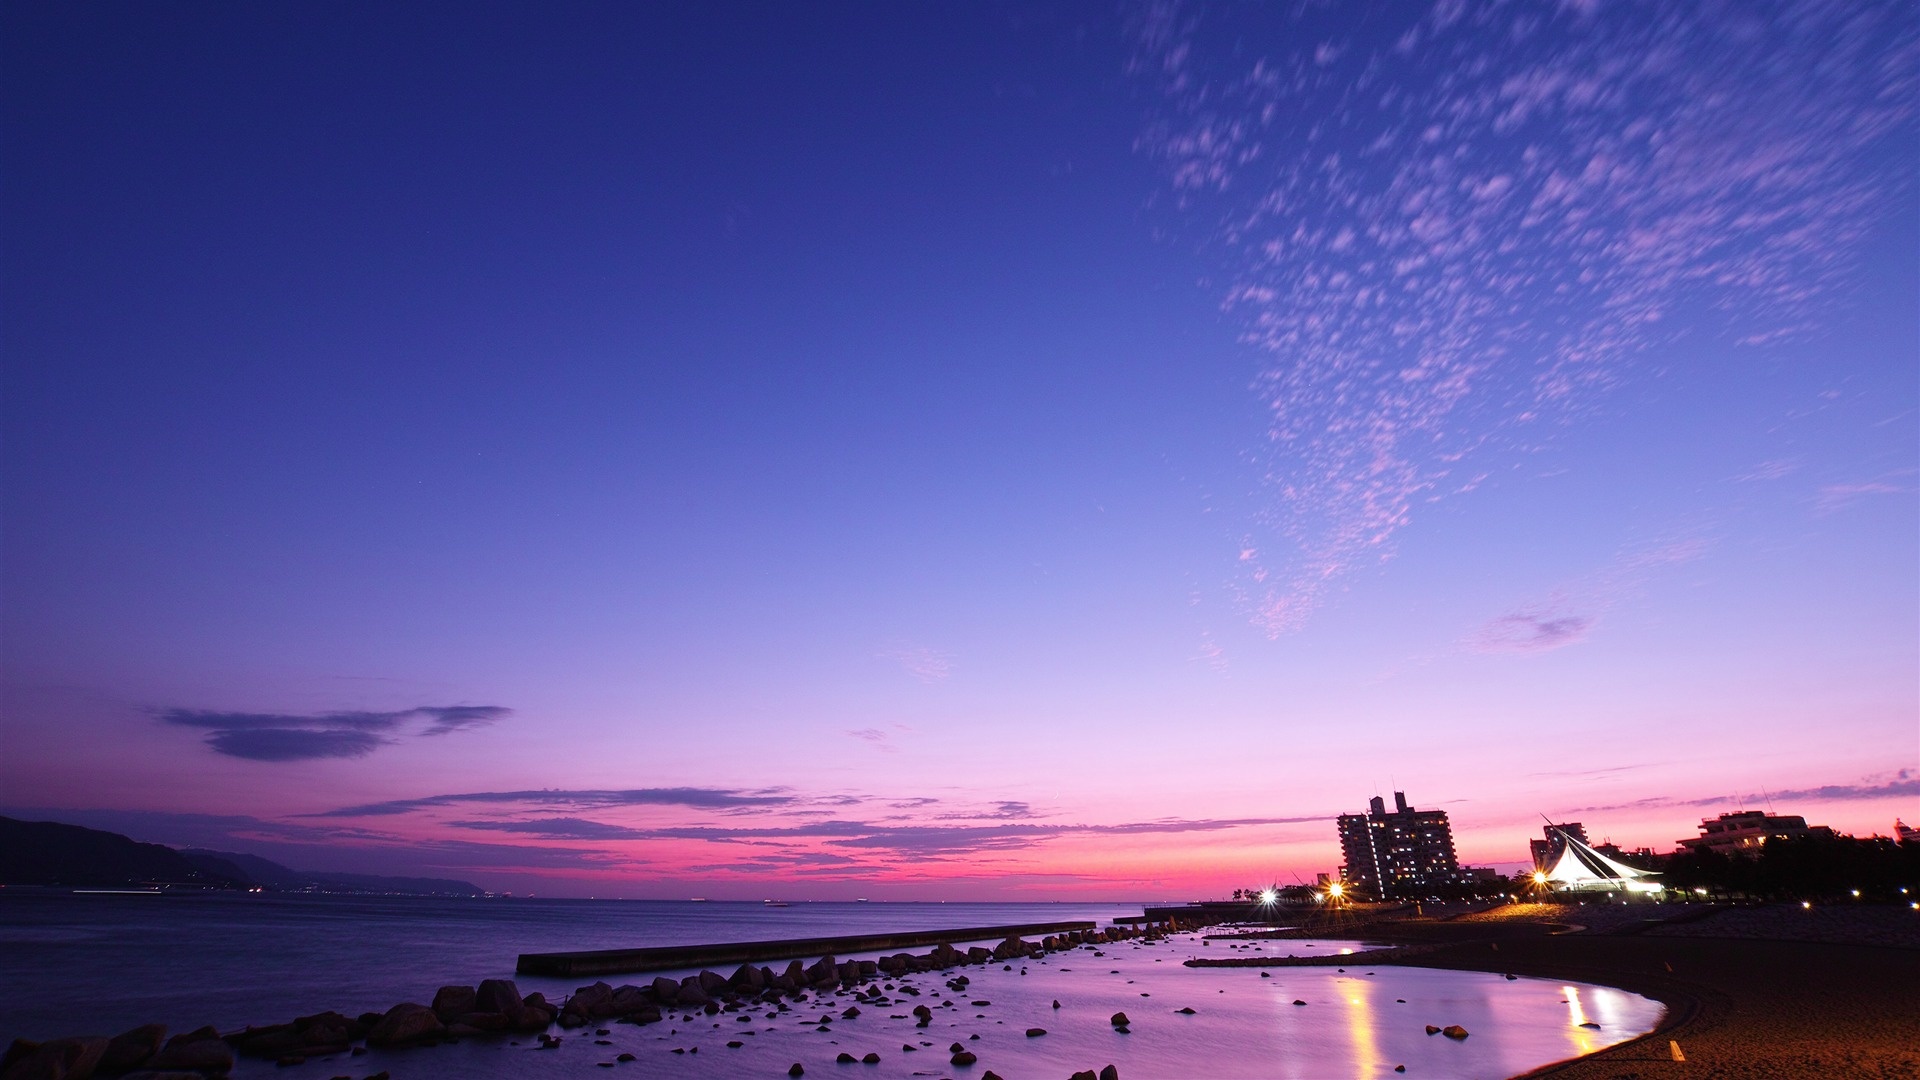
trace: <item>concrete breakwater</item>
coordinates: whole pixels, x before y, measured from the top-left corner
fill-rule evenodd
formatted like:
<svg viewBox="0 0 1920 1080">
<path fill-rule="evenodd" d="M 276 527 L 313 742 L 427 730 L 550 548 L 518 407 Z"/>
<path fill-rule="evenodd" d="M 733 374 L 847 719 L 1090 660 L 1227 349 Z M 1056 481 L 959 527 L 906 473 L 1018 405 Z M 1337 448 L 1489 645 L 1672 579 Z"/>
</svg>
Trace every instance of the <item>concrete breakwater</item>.
<svg viewBox="0 0 1920 1080">
<path fill-rule="evenodd" d="M 1093 931 L 1095 924 L 1090 921 L 1063 922 L 734 943 L 573 952 L 520 954 L 516 968 L 517 974 L 551 976 L 606 975 L 722 964 L 755 963 L 801 957 L 894 950 L 946 943 Z"/>
</svg>

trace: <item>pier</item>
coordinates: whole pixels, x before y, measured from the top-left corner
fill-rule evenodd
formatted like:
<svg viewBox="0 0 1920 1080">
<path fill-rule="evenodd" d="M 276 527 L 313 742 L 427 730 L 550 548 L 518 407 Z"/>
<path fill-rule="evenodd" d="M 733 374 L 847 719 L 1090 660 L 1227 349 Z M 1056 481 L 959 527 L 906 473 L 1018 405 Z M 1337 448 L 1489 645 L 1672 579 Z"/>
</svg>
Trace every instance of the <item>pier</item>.
<svg viewBox="0 0 1920 1080">
<path fill-rule="evenodd" d="M 900 932 L 802 939 L 554 953 L 519 954 L 516 971 L 522 975 L 567 976 L 601 975 L 743 963 L 907 949 L 937 944 L 1094 930 L 1094 921 L 1069 921 L 1045 923 Z"/>
</svg>

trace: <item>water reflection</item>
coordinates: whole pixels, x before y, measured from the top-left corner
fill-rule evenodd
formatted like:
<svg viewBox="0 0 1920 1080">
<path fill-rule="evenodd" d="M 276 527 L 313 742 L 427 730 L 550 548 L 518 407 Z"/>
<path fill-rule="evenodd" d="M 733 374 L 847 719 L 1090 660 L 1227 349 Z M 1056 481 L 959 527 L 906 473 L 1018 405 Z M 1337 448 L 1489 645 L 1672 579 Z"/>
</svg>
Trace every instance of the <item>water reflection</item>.
<svg viewBox="0 0 1920 1080">
<path fill-rule="evenodd" d="M 1349 1007 L 1346 1011 L 1349 1035 L 1353 1049 L 1354 1075 L 1358 1077 L 1374 1077 L 1380 1072 L 1380 1049 L 1376 1039 L 1373 997 L 1376 987 L 1364 980 L 1344 979 L 1337 984 Z"/>
</svg>

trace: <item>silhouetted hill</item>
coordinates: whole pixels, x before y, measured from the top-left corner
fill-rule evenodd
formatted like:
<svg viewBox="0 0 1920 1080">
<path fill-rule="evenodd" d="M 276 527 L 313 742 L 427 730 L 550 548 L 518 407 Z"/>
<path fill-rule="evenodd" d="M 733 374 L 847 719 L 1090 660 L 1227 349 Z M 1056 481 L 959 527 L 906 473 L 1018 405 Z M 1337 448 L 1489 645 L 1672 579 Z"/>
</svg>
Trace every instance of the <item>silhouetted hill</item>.
<svg viewBox="0 0 1920 1080">
<path fill-rule="evenodd" d="M 188 885 L 210 888 L 245 887 L 246 881 L 192 862 L 173 849 L 160 845 L 136 842 L 124 835 L 54 822 L 30 822 L 0 816 L 0 885 L 42 885 L 107 888 L 153 884 Z"/>
<path fill-rule="evenodd" d="M 484 890 L 468 882 L 451 879 L 420 878 L 326 872 L 299 871 L 257 856 L 200 849 L 183 849 L 179 854 L 209 872 L 222 873 L 227 868 L 260 886 L 281 891 L 353 892 L 467 896 L 484 894 Z"/>
</svg>

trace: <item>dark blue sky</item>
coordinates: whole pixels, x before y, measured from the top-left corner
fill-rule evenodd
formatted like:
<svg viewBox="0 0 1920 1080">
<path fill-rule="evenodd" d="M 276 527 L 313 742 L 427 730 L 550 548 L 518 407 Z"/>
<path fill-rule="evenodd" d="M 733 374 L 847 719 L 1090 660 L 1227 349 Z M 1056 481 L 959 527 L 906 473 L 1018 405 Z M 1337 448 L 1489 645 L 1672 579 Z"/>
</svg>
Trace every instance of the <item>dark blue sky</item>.
<svg viewBox="0 0 1920 1080">
<path fill-rule="evenodd" d="M 1833 824 L 1864 829 L 1914 805 L 1916 678 L 1914 17 L 1871 3 L 1654 6 L 1621 2 L 1545 6 L 819 5 L 12 5 L 0 14 L 4 131 L 0 529 L 7 802 L 17 809 L 132 815 L 149 840 L 252 821 L 225 844 L 306 844 L 296 856 L 366 867 L 443 843 L 447 868 L 682 881 L 806 869 L 833 887 L 1175 891 L 1276 868 L 1327 869 L 1332 831 L 1312 823 L 1397 781 L 1422 802 L 1460 800 L 1472 859 L 1521 859 L 1534 811 L 1622 806 L 1617 838 L 1664 845 L 1703 800 L 1818 788 Z M 535 790 L 781 791 L 778 814 L 859 816 L 859 852 L 814 843 L 743 864 L 674 833 L 711 806 L 640 800 L 552 850 L 472 843 L 542 829 L 511 799 L 482 815 L 467 794 Z M 320 834 L 291 815 L 459 794 L 462 819 Z M 1586 734 L 1600 770 L 1567 791 L 1542 721 Z M 1112 738 L 1158 750 L 1063 777 L 1056 765 Z M 976 883 L 951 866 L 966 828 L 1004 863 Z M 1782 745 L 1815 725 L 1837 733 L 1812 756 Z M 458 706 L 484 719 L 445 731 L 422 720 Z M 1717 749 L 1757 730 L 1751 755 Z"/>
</svg>

